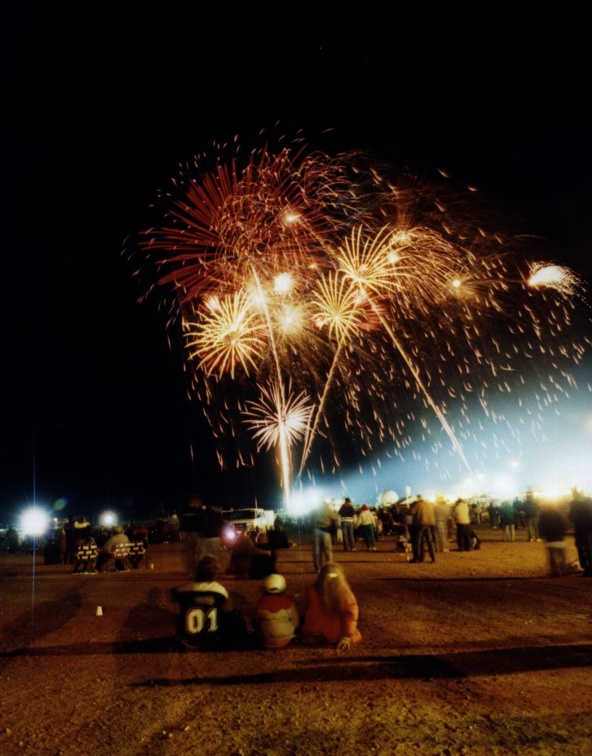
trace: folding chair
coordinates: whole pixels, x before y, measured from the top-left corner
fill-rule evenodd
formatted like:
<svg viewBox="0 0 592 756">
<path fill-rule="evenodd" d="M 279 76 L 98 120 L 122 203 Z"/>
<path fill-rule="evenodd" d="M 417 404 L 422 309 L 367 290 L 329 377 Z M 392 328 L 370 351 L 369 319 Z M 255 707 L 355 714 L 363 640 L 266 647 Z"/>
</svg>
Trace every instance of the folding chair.
<svg viewBox="0 0 592 756">
<path fill-rule="evenodd" d="M 116 564 L 118 561 L 123 565 L 123 569 L 129 570 L 128 563 L 128 558 L 130 543 L 118 543 L 112 553 L 110 558 L 106 563 L 108 572 L 113 568 L 116 568 Z"/>
<path fill-rule="evenodd" d="M 146 547 L 142 541 L 132 541 L 129 545 L 129 549 L 127 555 L 128 561 L 133 568 L 139 568 L 142 563 L 144 568 L 146 567 Z"/>
<path fill-rule="evenodd" d="M 81 544 L 78 548 L 74 555 L 73 574 L 86 574 L 96 572 L 95 566 L 99 551 L 96 544 Z"/>
</svg>

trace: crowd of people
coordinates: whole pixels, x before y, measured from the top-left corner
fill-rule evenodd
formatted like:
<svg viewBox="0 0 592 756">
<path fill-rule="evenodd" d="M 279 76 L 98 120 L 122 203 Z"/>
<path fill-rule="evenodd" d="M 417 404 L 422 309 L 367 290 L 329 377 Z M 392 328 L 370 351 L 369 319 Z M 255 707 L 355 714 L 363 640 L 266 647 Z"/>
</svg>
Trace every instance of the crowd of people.
<svg viewBox="0 0 592 756">
<path fill-rule="evenodd" d="M 569 527 L 573 528 L 580 570 L 585 577 L 592 576 L 592 498 L 573 488 L 571 502 L 566 506 L 538 502 L 532 490 L 528 490 L 523 497 L 508 501 L 473 502 L 460 498 L 451 503 L 440 497 L 431 502 L 418 495 L 404 505 L 388 505 L 371 508 L 365 504 L 356 508 L 347 496 L 337 510 L 325 501 L 313 514 L 312 524 L 313 540 L 313 563 L 317 572 L 325 562 L 333 560 L 333 549 L 341 547 L 346 553 L 360 548 L 376 552 L 376 544 L 383 535 L 396 536 L 395 549 L 408 552 L 408 562 L 419 563 L 429 559 L 434 564 L 438 553 L 448 552 L 454 543 L 457 551 L 475 551 L 481 549 L 481 541 L 476 528 L 488 524 L 491 529 L 499 531 L 503 542 L 515 542 L 519 531 L 523 531 L 527 543 L 545 542 L 551 574 L 564 575 L 574 566 L 567 563 L 565 537 Z"/>
<path fill-rule="evenodd" d="M 482 546 L 474 526 L 484 523 L 484 518 L 471 503 L 461 498 L 451 504 L 441 499 L 433 503 L 417 495 L 408 507 L 401 510 L 354 505 L 347 497 L 338 508 L 325 501 L 311 514 L 312 556 L 315 579 L 306 589 L 304 607 L 299 609 L 287 588 L 285 577 L 278 573 L 274 549 L 251 533 L 240 534 L 232 546 L 227 574 L 239 578 L 261 580 L 262 592 L 251 617 L 246 617 L 233 605 L 227 590 L 220 581 L 220 521 L 215 509 L 198 499 L 191 502 L 182 527 L 194 535 L 185 538 L 188 570 L 195 579 L 171 590 L 171 597 L 178 604 L 177 635 L 182 644 L 204 648 L 235 648 L 255 645 L 267 649 L 282 648 L 294 642 L 306 644 L 329 644 L 342 653 L 363 639 L 358 627 L 359 608 L 342 566 L 333 559 L 335 547 L 349 553 L 359 548 L 375 552 L 377 540 L 384 534 L 394 535 L 396 549 L 400 538 L 410 549 L 409 562 L 436 561 L 436 555 L 450 550 L 450 544 L 455 542 L 458 551 L 476 551 Z M 545 541 L 552 575 L 564 575 L 567 569 L 565 535 L 572 522 L 582 574 L 592 577 L 592 500 L 575 491 L 568 512 L 537 503 L 532 492 L 528 492 L 518 507 L 514 501 L 495 508 L 500 510 L 491 527 L 500 529 L 503 541 L 515 541 L 517 529 L 524 528 L 527 542 Z"/>
<path fill-rule="evenodd" d="M 427 553 L 432 563 L 436 561 L 436 552 L 448 552 L 450 543 L 455 538 L 459 551 L 470 551 L 480 549 L 481 542 L 474 528 L 475 518 L 474 512 L 467 501 L 459 499 L 452 505 L 440 498 L 434 503 L 416 495 L 410 503 L 400 506 L 369 507 L 366 503 L 356 508 L 348 496 L 337 510 L 328 502 L 323 502 L 313 514 L 312 521 L 314 567 L 317 572 L 325 561 L 332 561 L 333 549 L 341 547 L 345 552 L 353 552 L 359 549 L 373 552 L 377 550 L 377 542 L 384 536 L 395 536 L 395 549 L 409 554 L 409 561 L 413 563 L 424 562 Z"/>
<path fill-rule="evenodd" d="M 338 507 L 326 501 L 310 514 L 314 579 L 304 592 L 303 604 L 298 606 L 287 585 L 286 578 L 278 572 L 274 541 L 261 533 L 239 533 L 231 546 L 226 573 L 227 577 L 261 581 L 261 595 L 250 615 L 235 606 L 221 575 L 224 519 L 220 508 L 192 496 L 180 519 L 189 580 L 171 589 L 171 600 L 177 604 L 176 636 L 185 647 L 221 649 L 256 647 L 279 650 L 293 643 L 330 645 L 342 654 L 361 641 L 358 604 L 342 566 L 334 558 L 334 549 L 376 551 L 376 544 L 384 535 L 395 536 L 394 549 L 404 549 L 410 563 L 435 562 L 439 553 L 447 552 L 455 542 L 457 551 L 475 551 L 482 545 L 474 526 L 479 525 L 499 530 L 502 542 L 515 542 L 518 531 L 524 530 L 525 542 L 544 541 L 551 575 L 562 576 L 571 571 L 567 559 L 567 534 L 572 528 L 581 575 L 592 578 L 592 498 L 573 488 L 570 505 L 561 507 L 537 501 L 533 492 L 528 490 L 523 498 L 479 507 L 461 497 L 451 504 L 443 499 L 432 502 L 418 495 L 405 507 L 370 507 L 365 504 L 356 507 L 347 496 Z M 143 525 L 94 529 L 85 517 L 67 517 L 45 555 L 46 563 L 71 564 L 73 574 L 96 574 L 107 567 L 123 572 L 139 564 L 118 558 L 117 546 L 140 543 L 145 551 L 148 547 L 148 531 Z"/>
</svg>

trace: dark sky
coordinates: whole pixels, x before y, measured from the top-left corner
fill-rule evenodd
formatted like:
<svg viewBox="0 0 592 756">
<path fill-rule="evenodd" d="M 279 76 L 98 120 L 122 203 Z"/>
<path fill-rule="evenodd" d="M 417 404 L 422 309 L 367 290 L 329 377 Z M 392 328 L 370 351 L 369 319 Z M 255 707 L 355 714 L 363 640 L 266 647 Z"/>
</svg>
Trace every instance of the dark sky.
<svg viewBox="0 0 592 756">
<path fill-rule="evenodd" d="M 461 183 L 475 185 L 527 232 L 548 237 L 559 259 L 590 281 L 591 127 L 587 97 L 588 59 L 582 38 L 584 19 L 541 16 L 521 21 L 503 16 L 384 19 L 372 5 L 343 4 L 337 17 L 294 7 L 297 18 L 274 19 L 252 6 L 240 16 L 226 8 L 212 11 L 147 8 L 144 3 L 126 2 L 110 13 L 101 3 L 59 10 L 12 9 L 3 48 L 3 203 L 5 224 L 2 275 L 3 416 L 0 521 L 34 498 L 49 504 L 64 498 L 67 511 L 84 514 L 107 504 L 129 511 L 153 508 L 158 501 L 172 507 L 189 490 L 199 490 L 227 505 L 238 495 L 266 497 L 265 476 L 251 473 L 218 475 L 209 436 L 198 407 L 187 401 L 179 352 L 169 348 L 163 317 L 153 302 L 137 303 L 142 293 L 122 252 L 125 238 L 154 222 L 148 208 L 182 162 L 236 136 L 246 144 L 255 144 L 259 130 L 278 130 L 289 135 L 301 130 L 311 146 L 327 150 L 367 149 L 393 165 L 410 165 L 429 175 L 442 168 Z M 190 440 L 200 450 L 196 466 L 189 459 Z"/>
</svg>

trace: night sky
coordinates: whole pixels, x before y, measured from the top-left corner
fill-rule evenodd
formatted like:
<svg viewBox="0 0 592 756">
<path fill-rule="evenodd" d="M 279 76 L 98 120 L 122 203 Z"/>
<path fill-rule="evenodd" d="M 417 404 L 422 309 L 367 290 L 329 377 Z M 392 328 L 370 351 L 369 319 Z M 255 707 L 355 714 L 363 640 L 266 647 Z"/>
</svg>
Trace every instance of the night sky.
<svg viewBox="0 0 592 756">
<path fill-rule="evenodd" d="M 587 50 L 580 37 L 586 24 L 574 16 L 518 20 L 513 17 L 380 20 L 369 5 L 344 4 L 338 17 L 293 9 L 299 18 L 275 20 L 253 6 L 228 20 L 229 10 L 150 10 L 141 2 L 127 2 L 111 13 L 102 6 L 51 11 L 14 10 L 3 52 L 3 185 L 4 231 L 2 282 L 3 415 L 0 522 L 7 522 L 22 505 L 36 500 L 58 511 L 92 515 L 105 505 L 132 514 L 178 507 L 186 494 L 196 490 L 226 506 L 277 499 L 275 480 L 265 468 L 220 474 L 200 407 L 188 401 L 178 344 L 169 338 L 155 299 L 139 302 L 143 292 L 124 253 L 125 239 L 154 223 L 153 202 L 183 162 L 235 137 L 245 146 L 257 145 L 261 131 L 303 136 L 308 144 L 329 153 L 363 148 L 392 165 L 409 166 L 428 178 L 442 168 L 460 185 L 477 187 L 522 232 L 546 238 L 557 261 L 573 268 L 586 282 L 591 282 L 592 159 Z M 189 457 L 190 443 L 199 451 L 194 465 Z"/>
</svg>

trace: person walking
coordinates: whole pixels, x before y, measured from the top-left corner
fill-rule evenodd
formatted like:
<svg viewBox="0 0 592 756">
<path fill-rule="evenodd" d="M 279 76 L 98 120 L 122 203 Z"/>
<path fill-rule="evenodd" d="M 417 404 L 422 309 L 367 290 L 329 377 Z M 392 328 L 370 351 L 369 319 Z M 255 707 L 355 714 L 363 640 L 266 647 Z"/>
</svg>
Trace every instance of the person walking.
<svg viewBox="0 0 592 756">
<path fill-rule="evenodd" d="M 324 501 L 314 514 L 313 541 L 313 562 L 315 571 L 319 572 L 324 562 L 331 562 L 333 558 L 332 544 L 332 535 L 335 531 L 339 522 L 339 514 L 330 506 L 328 501 Z"/>
<path fill-rule="evenodd" d="M 502 530 L 502 535 L 503 541 L 513 542 L 515 540 L 516 520 L 516 509 L 511 501 L 504 501 L 500 508 L 500 527 Z"/>
<path fill-rule="evenodd" d="M 341 524 L 343 547 L 343 551 L 356 551 L 354 533 L 354 525 L 356 517 L 355 510 L 350 498 L 346 497 L 338 512 L 341 519 Z"/>
<path fill-rule="evenodd" d="M 75 524 L 75 519 L 73 515 L 68 515 L 67 521 L 63 524 L 65 539 L 65 545 L 63 563 L 66 564 L 74 564 L 74 555 L 77 549 L 78 543 L 78 533 Z"/>
<path fill-rule="evenodd" d="M 365 503 L 361 508 L 360 512 L 357 518 L 357 523 L 361 530 L 365 545 L 368 551 L 377 551 L 375 544 L 375 520 L 373 515 L 368 506 Z"/>
</svg>

